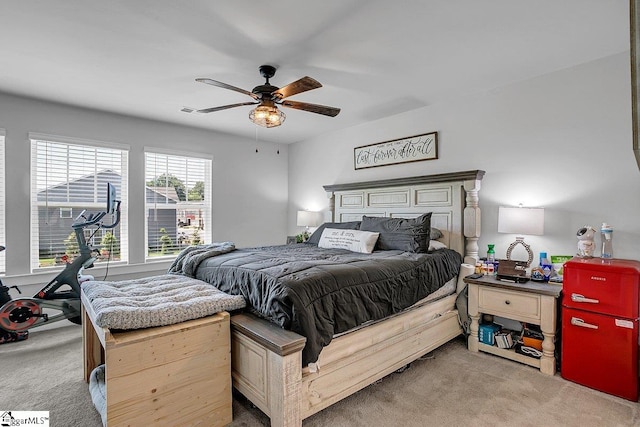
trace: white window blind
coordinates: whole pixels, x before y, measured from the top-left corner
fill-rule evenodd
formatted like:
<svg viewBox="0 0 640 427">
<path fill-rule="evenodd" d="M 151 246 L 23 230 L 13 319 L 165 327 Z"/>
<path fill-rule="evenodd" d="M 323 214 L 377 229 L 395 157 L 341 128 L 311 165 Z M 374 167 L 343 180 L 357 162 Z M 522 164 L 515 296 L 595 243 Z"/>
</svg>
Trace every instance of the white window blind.
<svg viewBox="0 0 640 427">
<path fill-rule="evenodd" d="M 174 255 L 187 246 L 193 244 L 211 244 L 211 159 L 148 151 L 145 155 L 145 200 L 147 247 L 147 259 L 162 256 Z"/>
<path fill-rule="evenodd" d="M 5 169 L 6 171 L 5 162 L 5 131 L 0 128 L 0 246 L 6 246 L 5 221 L 6 214 L 5 205 Z M 6 271 L 6 262 L 5 251 L 0 251 L 0 275 L 4 275 Z"/>
<path fill-rule="evenodd" d="M 31 264 L 34 269 L 62 264 L 64 255 L 71 258 L 78 253 L 77 243 L 71 226 L 75 218 L 84 210 L 91 212 L 98 212 L 107 210 L 107 183 L 113 184 L 123 207 L 120 224 L 112 229 L 103 229 L 90 236 L 89 228 L 84 231 L 91 247 L 99 253 L 97 262 L 109 261 L 126 261 L 128 257 L 126 208 L 128 191 L 127 182 L 128 151 L 125 147 L 114 144 L 72 140 L 61 138 L 30 135 L 32 150 L 31 175 L 32 222 L 31 233 Z M 111 224 L 111 219 L 108 215 L 104 220 L 106 224 Z"/>
</svg>

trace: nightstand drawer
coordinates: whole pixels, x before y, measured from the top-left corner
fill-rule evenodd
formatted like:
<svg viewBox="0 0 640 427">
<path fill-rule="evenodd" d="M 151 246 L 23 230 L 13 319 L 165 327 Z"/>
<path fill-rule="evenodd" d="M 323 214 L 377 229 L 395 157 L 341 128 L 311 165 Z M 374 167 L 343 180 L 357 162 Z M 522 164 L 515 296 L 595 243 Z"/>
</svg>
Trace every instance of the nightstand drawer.
<svg viewBox="0 0 640 427">
<path fill-rule="evenodd" d="M 493 288 L 479 287 L 478 304 L 480 312 L 485 312 L 500 315 L 518 320 L 540 321 L 540 296 L 538 295 Z"/>
</svg>

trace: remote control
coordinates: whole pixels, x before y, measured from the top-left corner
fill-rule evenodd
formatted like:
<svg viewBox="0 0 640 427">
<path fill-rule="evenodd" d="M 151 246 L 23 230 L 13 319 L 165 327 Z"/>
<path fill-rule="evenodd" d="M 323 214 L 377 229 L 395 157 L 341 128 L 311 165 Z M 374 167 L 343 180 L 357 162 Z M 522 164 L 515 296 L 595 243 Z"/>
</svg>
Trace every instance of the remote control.
<svg viewBox="0 0 640 427">
<path fill-rule="evenodd" d="M 476 279 L 480 278 L 484 276 L 484 274 L 480 273 L 475 273 L 465 277 L 472 279 Z"/>
</svg>

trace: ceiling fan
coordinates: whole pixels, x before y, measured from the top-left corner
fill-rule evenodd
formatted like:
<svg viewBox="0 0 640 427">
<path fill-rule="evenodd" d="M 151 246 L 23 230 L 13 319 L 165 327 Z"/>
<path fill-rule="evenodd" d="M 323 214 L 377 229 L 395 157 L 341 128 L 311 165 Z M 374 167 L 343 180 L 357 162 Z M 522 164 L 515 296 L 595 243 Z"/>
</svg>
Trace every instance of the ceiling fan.
<svg viewBox="0 0 640 427">
<path fill-rule="evenodd" d="M 322 87 L 321 83 L 310 77 L 306 76 L 281 88 L 271 85 L 268 80 L 275 75 L 276 68 L 269 65 L 263 65 L 259 67 L 260 74 L 266 79 L 265 84 L 254 87 L 251 92 L 222 82 L 206 78 L 197 78 L 196 81 L 231 90 L 245 94 L 251 97 L 254 101 L 233 104 L 203 109 L 184 107 L 183 112 L 209 113 L 246 105 L 259 105 L 249 113 L 249 117 L 255 124 L 269 128 L 279 126 L 285 121 L 286 117 L 283 111 L 278 110 L 277 105 L 334 117 L 340 112 L 339 108 L 315 104 L 286 100 L 291 96 L 314 89 Z"/>
</svg>

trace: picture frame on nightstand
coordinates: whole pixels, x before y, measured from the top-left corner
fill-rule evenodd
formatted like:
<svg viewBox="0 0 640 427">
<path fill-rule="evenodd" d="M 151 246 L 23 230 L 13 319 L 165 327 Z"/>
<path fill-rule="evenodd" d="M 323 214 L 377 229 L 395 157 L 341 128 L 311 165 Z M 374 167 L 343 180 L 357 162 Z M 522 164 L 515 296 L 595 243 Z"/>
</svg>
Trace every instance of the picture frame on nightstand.
<svg viewBox="0 0 640 427">
<path fill-rule="evenodd" d="M 526 261 L 508 260 L 500 260 L 498 266 L 498 270 L 496 276 L 498 280 L 502 280 L 517 283 L 526 283 L 529 279 L 526 274 L 527 263 Z"/>
</svg>

